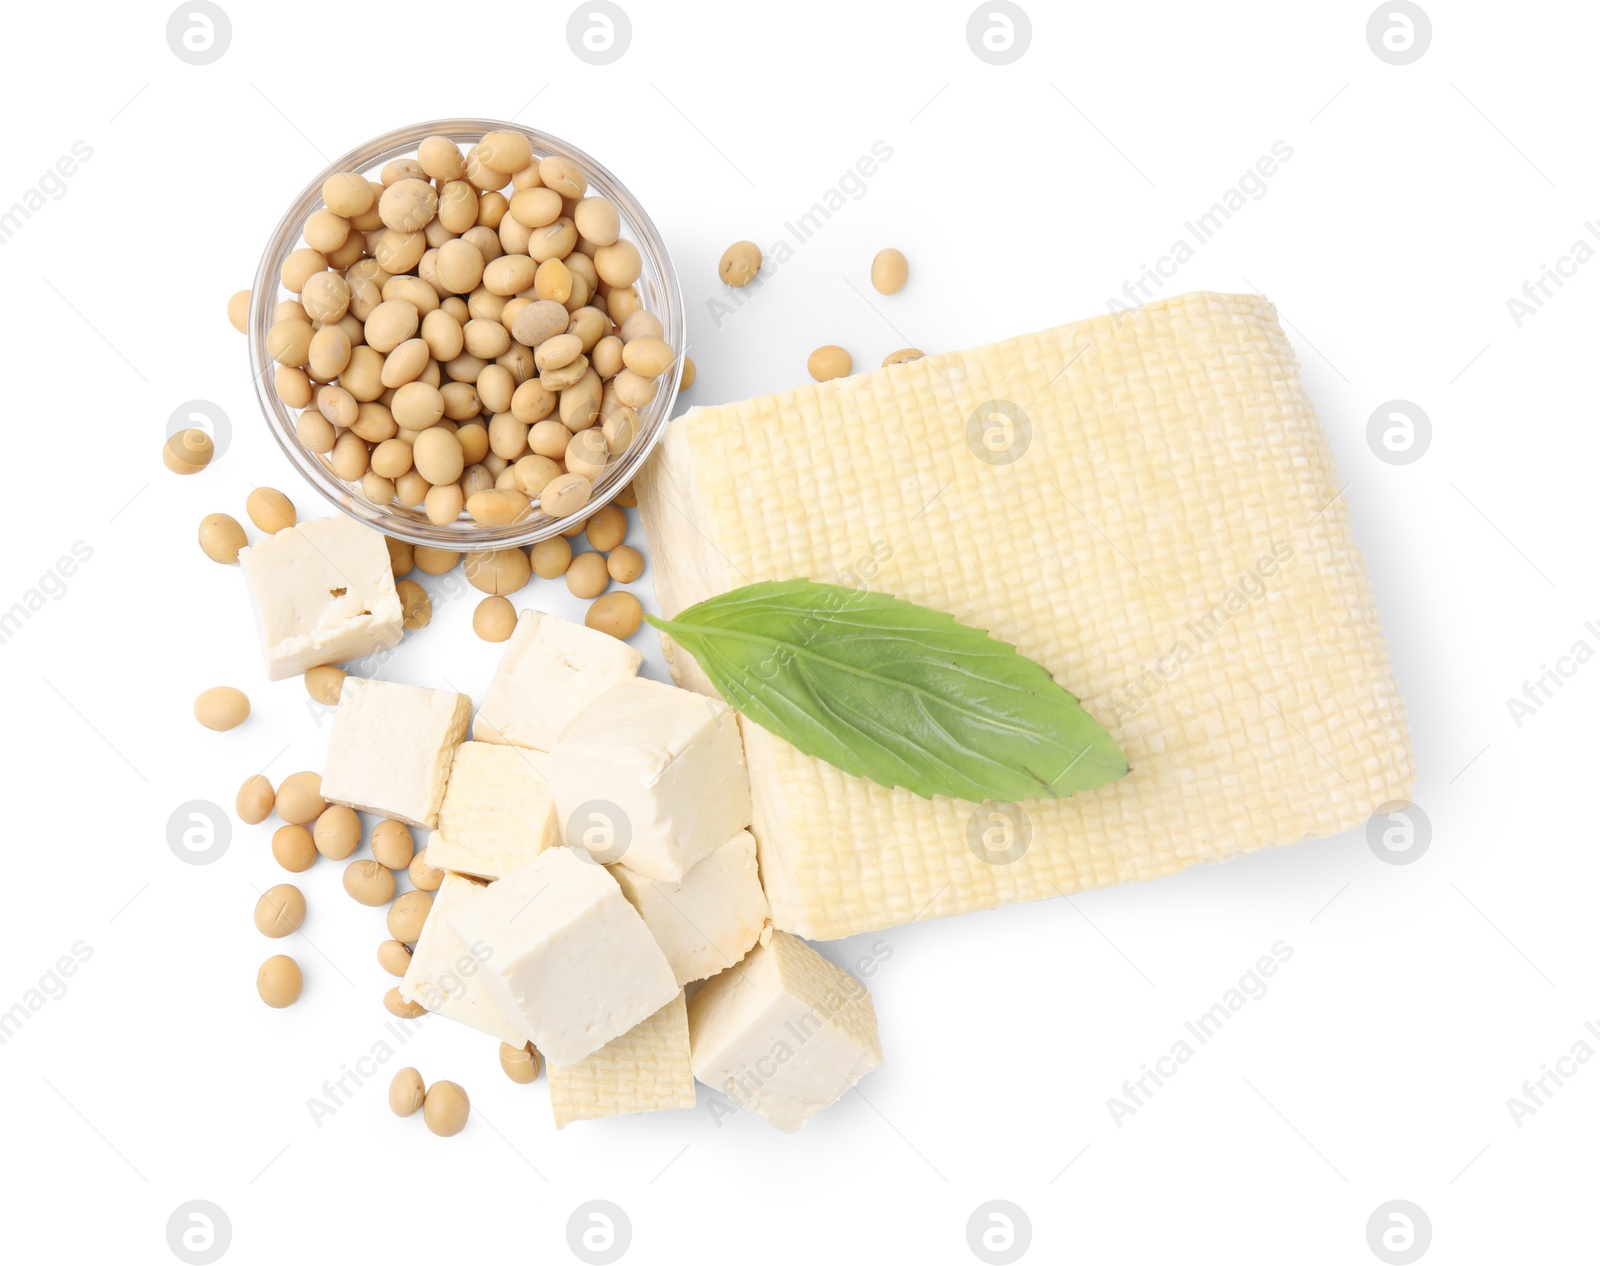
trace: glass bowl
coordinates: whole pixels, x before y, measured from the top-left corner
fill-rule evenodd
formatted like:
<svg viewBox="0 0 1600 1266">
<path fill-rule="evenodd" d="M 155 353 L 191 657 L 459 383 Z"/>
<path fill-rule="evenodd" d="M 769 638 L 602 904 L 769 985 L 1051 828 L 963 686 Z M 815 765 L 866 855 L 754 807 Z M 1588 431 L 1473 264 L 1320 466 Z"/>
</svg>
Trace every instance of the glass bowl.
<svg viewBox="0 0 1600 1266">
<path fill-rule="evenodd" d="M 535 502 L 529 517 L 511 525 L 490 528 L 464 516 L 443 527 L 430 522 L 419 508 L 374 504 L 363 496 L 358 485 L 344 481 L 300 442 L 294 425 L 298 412 L 279 399 L 273 382 L 276 365 L 267 350 L 267 336 L 277 303 L 294 295 L 282 289 L 279 278 L 284 259 L 299 246 L 305 219 L 323 206 L 321 187 L 328 176 L 346 170 L 374 178 L 388 160 L 413 156 L 420 141 L 441 134 L 466 147 L 476 143 L 485 132 L 502 129 L 519 131 L 529 139 L 536 159 L 558 154 L 575 160 L 587 178 L 590 193 L 608 198 L 619 210 L 623 236 L 638 246 L 643 268 L 636 285 L 643 306 L 661 320 L 664 340 L 681 354 L 686 342 L 683 300 L 676 272 L 654 223 L 625 186 L 610 171 L 576 146 L 533 129 L 491 119 L 447 119 L 420 123 L 386 133 L 345 154 L 317 175 L 285 212 L 266 247 L 254 279 L 248 329 L 250 362 L 257 398 L 278 443 L 301 476 L 331 505 L 385 534 L 416 544 L 460 551 L 521 547 L 568 530 L 608 502 L 631 480 L 665 430 L 677 392 L 677 366 L 668 371 L 653 401 L 637 411 L 641 426 L 632 446 L 596 480 L 589 503 L 563 518 L 548 517 Z"/>
</svg>

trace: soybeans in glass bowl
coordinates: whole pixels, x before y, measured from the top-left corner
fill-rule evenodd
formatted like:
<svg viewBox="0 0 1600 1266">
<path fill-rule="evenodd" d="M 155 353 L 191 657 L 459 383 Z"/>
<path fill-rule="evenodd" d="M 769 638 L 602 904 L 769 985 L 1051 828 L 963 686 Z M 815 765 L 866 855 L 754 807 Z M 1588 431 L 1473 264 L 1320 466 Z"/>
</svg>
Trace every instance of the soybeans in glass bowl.
<svg viewBox="0 0 1600 1266">
<path fill-rule="evenodd" d="M 381 136 L 330 164 L 285 212 L 261 260 L 252 289 L 247 330 L 256 392 L 280 446 L 307 482 L 336 507 L 391 537 L 460 552 L 523 546 L 574 528 L 626 486 L 663 433 L 678 387 L 685 333 L 682 296 L 672 263 L 652 221 L 624 185 L 595 159 L 554 136 L 494 120 L 458 119 L 419 123 Z"/>
</svg>

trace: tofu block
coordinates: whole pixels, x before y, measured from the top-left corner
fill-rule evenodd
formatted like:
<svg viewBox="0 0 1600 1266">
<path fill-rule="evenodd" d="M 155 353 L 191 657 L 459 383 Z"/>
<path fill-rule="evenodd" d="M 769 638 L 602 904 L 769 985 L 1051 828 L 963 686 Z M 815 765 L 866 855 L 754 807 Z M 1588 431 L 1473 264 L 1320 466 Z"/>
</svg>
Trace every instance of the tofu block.
<svg viewBox="0 0 1600 1266">
<path fill-rule="evenodd" d="M 563 1066 L 552 1064 L 548 1069 L 551 1103 L 558 1130 L 570 1122 L 641 1112 L 694 1107 L 696 1100 L 685 999 L 681 992 L 657 1012 L 579 1062 Z"/>
<path fill-rule="evenodd" d="M 435 867 L 492 880 L 499 879 L 529 862 L 544 849 L 560 843 L 552 794 L 545 775 L 525 750 L 509 746 L 468 741 L 456 748 L 438 817 L 437 827 L 428 844 L 428 862 Z"/>
<path fill-rule="evenodd" d="M 471 716 L 471 698 L 456 692 L 377 680 L 346 677 L 330 734 L 321 790 L 326 800 L 432 829 L 436 824 L 455 750 L 464 738 Z"/>
<path fill-rule="evenodd" d="M 793 1132 L 882 1064 L 875 1014 L 867 989 L 859 980 L 836 967 L 798 938 L 776 931 L 767 944 L 757 946 L 737 966 L 713 978 L 698 991 L 688 1005 L 693 1070 L 696 1078 L 760 1115 L 784 1132 Z"/>
<path fill-rule="evenodd" d="M 483 975 L 489 948 L 480 942 L 472 946 L 457 932 L 451 919 L 459 914 L 470 927 L 472 906 L 487 895 L 487 886 L 464 876 L 446 873 L 413 950 L 411 962 L 399 988 L 402 997 L 440 1015 L 519 1047 L 528 1040 L 503 1014 Z"/>
<path fill-rule="evenodd" d="M 343 662 L 396 646 L 403 636 L 402 613 L 383 536 L 346 515 L 337 515 L 300 524 L 267 536 L 240 551 L 239 562 L 248 588 L 269 679 L 278 680 L 300 674 L 312 667 Z"/>
<path fill-rule="evenodd" d="M 802 577 L 889 593 L 987 630 L 1048 669 L 1112 735 L 1132 763 L 1127 778 L 1065 799 L 1025 801 L 1015 860 L 996 865 L 983 837 L 994 826 L 968 802 L 918 796 L 850 776 L 744 720 L 761 870 L 776 927 L 819 940 L 898 924 L 1172 874 L 1188 866 L 1359 827 L 1385 802 L 1409 799 L 1416 771 L 1406 716 L 1334 458 L 1273 305 L 1259 295 L 1185 294 L 1126 311 L 754 399 L 691 410 L 674 420 L 635 481 L 661 611 L 671 619 L 693 604 L 749 583 Z M 693 658 L 662 639 L 676 681 L 715 694 Z M 881 460 L 860 460 L 862 434 L 883 437 Z"/>
<path fill-rule="evenodd" d="M 672 969 L 641 918 L 604 867 L 571 848 L 550 848 L 488 889 L 485 898 L 452 922 L 469 946 L 483 942 L 488 954 L 484 975 L 503 1015 L 532 1041 L 552 1065 L 576 1063 L 654 1014 L 679 991 Z"/>
<path fill-rule="evenodd" d="M 691 868 L 678 884 L 638 876 L 623 862 L 609 868 L 627 898 L 638 910 L 669 961 L 680 985 L 704 979 L 735 965 L 770 925 L 770 910 L 760 882 L 754 837 L 747 831 L 742 831 Z"/>
<path fill-rule="evenodd" d="M 751 805 L 748 778 L 735 714 L 719 701 L 648 679 L 634 678 L 613 686 L 582 709 L 561 733 L 550 756 L 550 780 L 556 796 L 558 817 L 569 845 L 589 846 L 588 836 L 597 821 L 610 828 L 616 843 L 603 850 L 605 862 L 622 862 L 638 875 L 676 883 L 698 862 L 750 824 Z"/>
<path fill-rule="evenodd" d="M 611 686 L 636 675 L 642 661 L 641 653 L 613 636 L 536 611 L 522 611 L 472 727 L 474 740 L 550 751 L 559 732 L 582 707 Z"/>
</svg>

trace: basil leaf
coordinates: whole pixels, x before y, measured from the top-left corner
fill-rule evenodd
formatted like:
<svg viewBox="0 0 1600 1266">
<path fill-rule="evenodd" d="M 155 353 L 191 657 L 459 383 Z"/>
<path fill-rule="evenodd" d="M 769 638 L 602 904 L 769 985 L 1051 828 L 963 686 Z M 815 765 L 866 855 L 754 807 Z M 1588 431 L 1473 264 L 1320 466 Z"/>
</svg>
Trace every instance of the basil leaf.
<svg viewBox="0 0 1600 1266">
<path fill-rule="evenodd" d="M 923 797 L 942 795 L 973 802 L 1063 796 L 1109 783 L 1128 773 L 1127 759 L 1113 740 L 1043 668 L 1006 644 L 947 615 L 888 595 L 798 580 L 752 584 L 690 607 L 673 620 L 648 618 L 695 658 L 730 705 L 801 751 L 889 787 L 903 787 Z"/>
</svg>

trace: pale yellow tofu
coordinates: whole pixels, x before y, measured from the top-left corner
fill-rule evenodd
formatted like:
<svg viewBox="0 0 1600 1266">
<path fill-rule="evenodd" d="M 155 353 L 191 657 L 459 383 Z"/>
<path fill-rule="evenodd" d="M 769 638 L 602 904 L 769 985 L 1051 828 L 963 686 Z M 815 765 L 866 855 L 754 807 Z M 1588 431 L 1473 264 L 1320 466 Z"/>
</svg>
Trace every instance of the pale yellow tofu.
<svg viewBox="0 0 1600 1266">
<path fill-rule="evenodd" d="M 351 676 L 345 679 L 330 734 L 328 751 L 321 782 L 321 794 L 329 801 L 432 829 L 436 824 L 455 751 L 465 735 L 472 713 L 471 698 L 456 692 Z"/>
<path fill-rule="evenodd" d="M 690 1040 L 684 996 L 681 992 L 657 1012 L 576 1064 L 548 1066 L 551 1103 L 557 1129 L 570 1122 L 633 1113 L 694 1107 L 696 1096 L 690 1061 Z"/>
<path fill-rule="evenodd" d="M 690 869 L 679 883 L 651 879 L 634 873 L 624 862 L 609 867 L 625 895 L 643 917 L 671 964 L 680 985 L 707 978 L 734 965 L 770 925 L 770 912 L 759 878 L 754 837 L 743 830 Z"/>
<path fill-rule="evenodd" d="M 473 739 L 549 751 L 562 728 L 584 705 L 613 685 L 636 675 L 643 659 L 639 651 L 613 636 L 539 611 L 523 610 L 474 720 Z"/>
<path fill-rule="evenodd" d="M 777 931 L 767 944 L 756 946 L 737 966 L 709 980 L 688 1005 L 694 1076 L 788 1133 L 798 1129 L 814 1114 L 834 1102 L 883 1062 L 874 1009 L 864 984 L 833 965 L 798 938 Z"/>
<path fill-rule="evenodd" d="M 435 867 L 492 880 L 510 873 L 560 841 L 549 783 L 532 757 L 540 755 L 517 747 L 468 741 L 456 748 L 435 831 L 428 844 L 428 863 Z"/>
<path fill-rule="evenodd" d="M 344 514 L 302 523 L 265 536 L 240 551 L 239 564 L 247 586 L 269 678 L 274 681 L 299 674 L 312 667 L 350 661 L 398 645 L 403 635 L 402 613 L 383 536 Z"/>
<path fill-rule="evenodd" d="M 1408 798 L 1415 776 L 1411 738 L 1338 471 L 1272 304 L 1255 295 L 1189 294 L 1123 312 L 759 398 L 690 411 L 675 420 L 635 483 L 664 615 L 752 582 L 803 578 L 894 594 L 987 630 L 1046 667 L 1114 737 L 1132 762 L 1126 778 L 1070 798 L 991 807 L 889 789 L 808 756 L 748 720 L 742 723 L 761 869 L 776 926 L 816 939 L 1173 873 L 1187 866 L 1361 826 L 1383 804 Z M 712 692 L 694 658 L 663 641 L 678 682 Z"/>
</svg>

